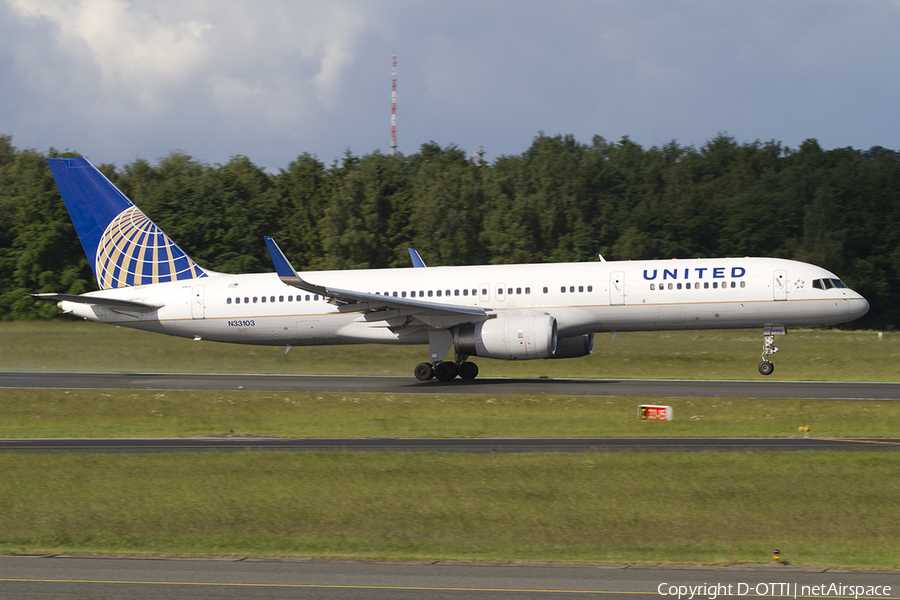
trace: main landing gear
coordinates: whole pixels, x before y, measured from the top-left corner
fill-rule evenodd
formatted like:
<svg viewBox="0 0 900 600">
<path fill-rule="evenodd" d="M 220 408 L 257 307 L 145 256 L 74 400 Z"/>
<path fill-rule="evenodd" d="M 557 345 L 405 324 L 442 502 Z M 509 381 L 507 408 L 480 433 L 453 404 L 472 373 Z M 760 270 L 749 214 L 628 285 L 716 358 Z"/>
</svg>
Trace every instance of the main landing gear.
<svg viewBox="0 0 900 600">
<path fill-rule="evenodd" d="M 775 368 L 773 363 L 769 359 L 770 355 L 778 352 L 778 348 L 774 346 L 774 335 L 777 333 L 774 328 L 766 327 L 764 330 L 764 345 L 762 355 L 762 361 L 758 367 L 760 374 L 767 376 L 773 373 Z M 781 328 L 780 335 L 786 333 L 785 329 Z"/>
<path fill-rule="evenodd" d="M 415 369 L 415 375 L 418 380 L 425 381 L 435 378 L 440 381 L 449 381 L 458 376 L 463 379 L 470 380 L 478 376 L 478 368 L 476 364 L 466 360 L 467 356 L 458 356 L 456 362 L 450 361 L 441 361 L 433 365 L 427 362 L 418 364 Z"/>
</svg>

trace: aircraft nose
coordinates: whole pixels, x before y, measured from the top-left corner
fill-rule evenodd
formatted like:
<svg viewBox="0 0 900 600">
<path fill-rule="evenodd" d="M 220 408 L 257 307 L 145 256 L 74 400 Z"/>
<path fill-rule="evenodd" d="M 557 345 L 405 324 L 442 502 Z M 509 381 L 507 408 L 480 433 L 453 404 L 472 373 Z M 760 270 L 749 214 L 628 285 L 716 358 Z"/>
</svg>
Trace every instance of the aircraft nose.
<svg viewBox="0 0 900 600">
<path fill-rule="evenodd" d="M 848 300 L 848 308 L 851 321 L 852 320 L 858 319 L 866 314 L 869 310 L 869 304 L 866 299 L 861 296 L 857 298 L 852 298 Z"/>
</svg>

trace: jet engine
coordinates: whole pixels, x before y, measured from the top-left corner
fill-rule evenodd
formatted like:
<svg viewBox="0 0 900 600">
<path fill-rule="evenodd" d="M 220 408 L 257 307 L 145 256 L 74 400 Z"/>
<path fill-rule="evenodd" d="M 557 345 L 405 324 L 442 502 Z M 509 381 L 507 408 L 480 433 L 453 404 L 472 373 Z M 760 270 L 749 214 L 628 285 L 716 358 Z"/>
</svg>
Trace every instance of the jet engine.
<svg viewBox="0 0 900 600">
<path fill-rule="evenodd" d="M 562 358 L 573 358 L 586 356 L 592 353 L 594 341 L 594 334 L 591 333 L 580 336 L 558 339 L 556 351 L 551 358 L 557 359 Z"/>
<path fill-rule="evenodd" d="M 458 327 L 454 330 L 455 351 L 459 354 L 509 360 L 525 360 L 549 358 L 553 356 L 557 348 L 557 320 L 548 314 L 527 314 L 525 315 L 504 316 Z"/>
</svg>

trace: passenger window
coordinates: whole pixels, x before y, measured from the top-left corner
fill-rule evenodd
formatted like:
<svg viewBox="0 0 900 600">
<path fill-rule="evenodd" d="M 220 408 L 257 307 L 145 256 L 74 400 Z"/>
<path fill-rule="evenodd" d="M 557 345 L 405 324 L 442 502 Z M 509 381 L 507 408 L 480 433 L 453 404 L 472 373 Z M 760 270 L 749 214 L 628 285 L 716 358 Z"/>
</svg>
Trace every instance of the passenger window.
<svg viewBox="0 0 900 600">
<path fill-rule="evenodd" d="M 270 296 L 270 302 L 274 303 L 275 301 L 275 296 Z"/>
<path fill-rule="evenodd" d="M 570 286 L 569 290 L 572 294 L 573 292 L 574 294 L 575 288 L 574 286 Z"/>
<path fill-rule="evenodd" d="M 689 282 L 685 284 L 685 288 L 687 289 L 691 289 L 691 282 L 690 284 Z"/>
<path fill-rule="evenodd" d="M 565 286 L 561 286 L 561 293 L 565 293 L 566 289 Z"/>
<path fill-rule="evenodd" d="M 249 303 L 249 298 L 247 297 L 244 298 L 244 304 Z"/>
<path fill-rule="evenodd" d="M 428 296 L 429 297 L 433 297 L 433 291 L 431 290 L 429 290 L 427 294 Z"/>
<path fill-rule="evenodd" d="M 516 288 L 516 294 L 519 295 L 523 292 L 522 291 L 521 288 Z"/>
<path fill-rule="evenodd" d="M 530 294 L 530 287 L 526 287 L 525 290 L 525 294 Z"/>
<path fill-rule="evenodd" d="M 583 293 L 584 290 L 583 286 L 578 286 L 578 291 L 581 293 Z"/>
<path fill-rule="evenodd" d="M 730 283 L 730 287 L 733 288 L 737 287 L 736 286 L 736 282 L 735 281 L 731 281 Z"/>
<path fill-rule="evenodd" d="M 460 295 L 460 291 L 457 289 L 458 290 L 454 290 L 454 296 L 458 296 Z"/>
<path fill-rule="evenodd" d="M 587 292 L 592 292 L 592 286 L 591 285 L 587 286 Z"/>
<path fill-rule="evenodd" d="M 436 293 L 437 297 L 441 297 L 442 296 L 442 292 L 443 291 L 439 290 L 438 289 Z"/>
<path fill-rule="evenodd" d="M 679 282 L 676 286 L 677 289 L 680 290 L 682 289 L 682 284 L 680 283 Z"/>
<path fill-rule="evenodd" d="M 284 302 L 284 296 L 279 296 L 279 300 L 277 301 L 281 302 Z"/>
<path fill-rule="evenodd" d="M 227 298 L 226 303 L 230 305 L 231 303 L 232 305 L 232 300 L 229 296 L 229 298 Z"/>
<path fill-rule="evenodd" d="M 257 303 L 258 299 L 258 297 L 253 297 L 253 303 Z"/>
<path fill-rule="evenodd" d="M 483 288 L 481 293 L 486 296 L 488 294 L 488 290 L 485 288 Z"/>
<path fill-rule="evenodd" d="M 472 290 L 472 295 L 475 296 L 477 295 L 477 290 L 475 289 Z"/>
<path fill-rule="evenodd" d="M 543 287 L 543 293 L 546 294 L 548 293 L 548 287 Z"/>
<path fill-rule="evenodd" d="M 261 302 L 264 303 L 266 302 L 266 297 L 261 297 Z"/>
<path fill-rule="evenodd" d="M 463 292 L 463 296 L 468 296 L 468 289 L 464 289 Z"/>
<path fill-rule="evenodd" d="M 449 297 L 451 295 L 451 291 L 450 290 L 446 290 L 445 293 L 445 295 Z"/>
<path fill-rule="evenodd" d="M 650 286 L 650 290 L 653 291 L 656 289 L 654 283 L 651 283 Z"/>
<path fill-rule="evenodd" d="M 401 297 L 405 298 L 406 296 L 406 292 L 404 291 L 402 292 L 401 293 Z"/>
<path fill-rule="evenodd" d="M 740 287 L 743 288 L 747 287 L 746 286 L 746 282 L 745 281 L 741 281 L 740 283 Z"/>
<path fill-rule="evenodd" d="M 674 284 L 670 283 L 668 285 L 668 290 L 672 290 L 673 289 L 673 285 Z"/>
<path fill-rule="evenodd" d="M 308 293 L 305 297 L 306 302 L 307 301 L 310 301 L 310 296 Z"/>
<path fill-rule="evenodd" d="M 419 297 L 425 297 L 425 295 L 424 291 L 421 291 L 420 289 L 419 293 Z"/>
</svg>

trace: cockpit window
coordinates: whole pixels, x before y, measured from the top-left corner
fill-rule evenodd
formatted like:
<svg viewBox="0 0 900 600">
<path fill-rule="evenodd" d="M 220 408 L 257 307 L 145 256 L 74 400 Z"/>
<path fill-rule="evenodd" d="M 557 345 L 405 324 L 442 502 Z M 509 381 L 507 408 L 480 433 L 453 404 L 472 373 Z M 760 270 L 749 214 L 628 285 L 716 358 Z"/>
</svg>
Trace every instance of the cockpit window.
<svg viewBox="0 0 900 600">
<path fill-rule="evenodd" d="M 813 288 L 823 290 L 835 288 L 849 288 L 845 283 L 838 279 L 825 278 L 827 279 L 818 279 L 813 281 L 812 284 Z"/>
</svg>

